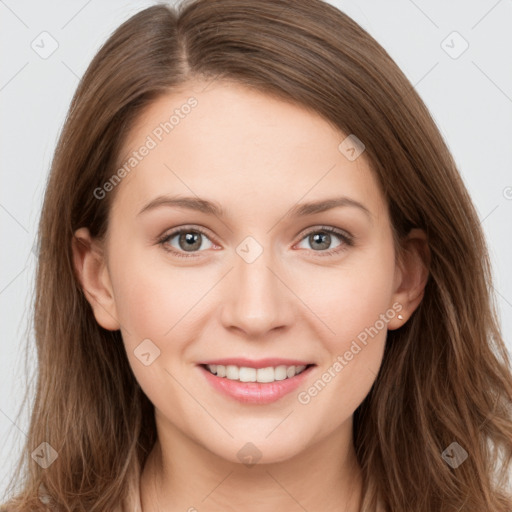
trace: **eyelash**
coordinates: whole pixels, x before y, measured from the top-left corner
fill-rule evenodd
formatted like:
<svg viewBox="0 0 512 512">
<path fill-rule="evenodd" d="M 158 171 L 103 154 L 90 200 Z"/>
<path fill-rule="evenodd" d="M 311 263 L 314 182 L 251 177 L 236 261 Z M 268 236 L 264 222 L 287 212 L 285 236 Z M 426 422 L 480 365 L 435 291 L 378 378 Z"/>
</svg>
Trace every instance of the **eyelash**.
<svg viewBox="0 0 512 512">
<path fill-rule="evenodd" d="M 326 251 L 312 251 L 319 253 L 318 256 L 325 257 L 340 253 L 346 250 L 347 246 L 351 248 L 354 244 L 354 237 L 347 232 L 327 226 L 321 226 L 303 234 L 299 241 L 300 242 L 310 235 L 319 232 L 333 234 L 339 237 L 343 243 L 343 244 L 334 249 Z M 196 227 L 183 227 L 169 233 L 158 239 L 157 243 L 162 246 L 164 250 L 178 257 L 186 258 L 197 257 L 194 253 L 188 254 L 169 248 L 166 245 L 169 241 L 177 235 L 184 233 L 196 232 L 201 234 L 208 238 L 210 237 L 203 229 Z"/>
</svg>

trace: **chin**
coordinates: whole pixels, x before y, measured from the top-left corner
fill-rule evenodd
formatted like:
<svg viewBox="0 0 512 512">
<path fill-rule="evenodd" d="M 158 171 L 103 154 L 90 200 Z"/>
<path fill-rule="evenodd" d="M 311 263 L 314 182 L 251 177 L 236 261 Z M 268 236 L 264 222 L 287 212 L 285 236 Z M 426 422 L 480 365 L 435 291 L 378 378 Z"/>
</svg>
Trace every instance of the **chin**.
<svg viewBox="0 0 512 512">
<path fill-rule="evenodd" d="M 292 459 L 306 448 L 303 435 L 301 440 L 291 438 L 289 434 L 283 431 L 282 436 L 277 435 L 276 432 L 271 433 L 269 437 L 265 438 L 268 434 L 261 430 L 252 436 L 250 432 L 245 432 L 244 436 L 236 436 L 234 431 L 235 439 L 228 441 L 227 445 L 212 447 L 204 446 L 216 455 L 230 462 L 241 464 L 251 467 L 255 465 L 280 463 Z M 299 438 L 301 437 L 298 432 L 293 433 Z"/>
</svg>

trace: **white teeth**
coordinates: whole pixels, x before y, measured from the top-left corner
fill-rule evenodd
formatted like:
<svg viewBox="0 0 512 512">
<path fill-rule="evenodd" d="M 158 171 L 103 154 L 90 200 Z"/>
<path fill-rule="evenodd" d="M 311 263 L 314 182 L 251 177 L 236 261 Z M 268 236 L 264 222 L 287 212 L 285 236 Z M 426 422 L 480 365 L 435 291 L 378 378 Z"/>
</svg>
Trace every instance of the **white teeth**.
<svg viewBox="0 0 512 512">
<path fill-rule="evenodd" d="M 253 368 L 245 367 L 241 367 L 239 370 L 239 380 L 242 382 L 255 382 L 257 377 L 257 370 Z"/>
<path fill-rule="evenodd" d="M 219 377 L 224 377 L 230 380 L 238 380 L 242 382 L 252 382 L 269 383 L 286 379 L 291 378 L 300 373 L 306 368 L 306 365 L 290 366 L 281 365 L 276 367 L 269 367 L 257 369 L 249 367 L 240 367 L 233 365 L 206 365 L 208 370 L 213 374 Z"/>
<path fill-rule="evenodd" d="M 227 365 L 226 368 L 226 378 L 230 379 L 231 380 L 239 380 L 239 369 L 237 366 L 233 365 Z"/>
<path fill-rule="evenodd" d="M 283 380 L 287 378 L 287 367 L 283 365 L 279 366 L 274 369 L 274 376 L 275 380 Z"/>
<path fill-rule="evenodd" d="M 262 368 L 258 369 L 257 368 L 255 382 L 257 378 L 257 382 L 264 383 L 272 382 L 275 380 L 282 380 L 276 377 L 275 375 L 276 371 L 275 369 L 271 367 L 266 367 L 268 368 Z"/>
</svg>

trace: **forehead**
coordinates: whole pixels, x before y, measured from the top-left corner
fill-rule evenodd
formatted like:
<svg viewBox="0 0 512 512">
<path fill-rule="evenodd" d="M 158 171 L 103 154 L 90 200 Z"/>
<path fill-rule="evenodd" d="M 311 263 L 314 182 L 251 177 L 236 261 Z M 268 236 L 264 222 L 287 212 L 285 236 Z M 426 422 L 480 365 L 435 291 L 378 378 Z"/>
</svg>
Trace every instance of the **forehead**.
<svg viewBox="0 0 512 512">
<path fill-rule="evenodd" d="M 252 204 L 252 214 L 258 214 L 258 205 L 292 205 L 302 199 L 310 201 L 336 195 L 346 195 L 369 204 L 376 215 L 382 214 L 385 204 L 374 176 L 363 154 L 354 160 L 349 159 L 344 151 L 346 144 L 339 145 L 348 137 L 317 114 L 303 107 L 237 84 L 216 81 L 212 84 L 193 82 L 155 100 L 135 122 L 123 146 L 121 162 L 129 170 L 116 191 L 123 201 L 129 201 L 135 208 L 156 195 L 167 193 L 208 197 L 225 205 L 240 208 L 241 212 Z"/>
</svg>

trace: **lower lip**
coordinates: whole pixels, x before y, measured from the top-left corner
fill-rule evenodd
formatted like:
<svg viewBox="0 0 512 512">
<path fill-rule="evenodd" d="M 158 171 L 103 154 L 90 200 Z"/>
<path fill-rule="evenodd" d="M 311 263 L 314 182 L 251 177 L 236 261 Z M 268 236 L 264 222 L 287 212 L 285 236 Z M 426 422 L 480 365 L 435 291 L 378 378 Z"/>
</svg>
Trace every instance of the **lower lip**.
<svg viewBox="0 0 512 512">
<path fill-rule="evenodd" d="M 314 366 L 310 366 L 296 376 L 279 381 L 275 381 L 271 383 L 245 382 L 232 380 L 214 375 L 202 366 L 199 366 L 207 381 L 216 389 L 222 393 L 243 403 L 264 405 L 274 402 L 295 390 L 300 386 L 313 370 Z"/>
</svg>

